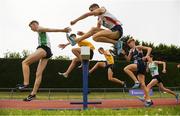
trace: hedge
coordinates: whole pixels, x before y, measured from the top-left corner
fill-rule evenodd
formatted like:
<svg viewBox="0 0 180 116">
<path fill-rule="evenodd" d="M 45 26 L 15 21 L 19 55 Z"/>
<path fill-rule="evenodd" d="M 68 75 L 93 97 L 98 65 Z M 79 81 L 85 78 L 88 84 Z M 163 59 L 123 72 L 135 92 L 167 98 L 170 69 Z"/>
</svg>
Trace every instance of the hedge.
<svg viewBox="0 0 180 116">
<path fill-rule="evenodd" d="M 43 80 L 42 78 L 41 88 L 81 88 L 82 86 L 82 69 L 77 68 L 73 70 L 68 79 L 62 77 L 58 75 L 58 72 L 64 72 L 68 67 L 71 62 L 72 61 L 66 60 L 50 60 L 43 74 Z M 0 59 L 0 80 L 1 78 L 0 84 L 0 88 L 11 88 L 15 87 L 16 84 L 21 83 L 23 82 L 23 78 L 22 71 L 21 63 L 23 59 Z M 115 83 L 108 81 L 107 76 L 107 70 L 105 69 L 99 69 L 89 76 L 89 87 L 94 88 L 119 88 L 122 86 Z M 167 64 L 167 73 L 165 74 L 161 74 L 162 77 L 164 82 L 164 85 L 169 87 L 180 86 L 180 70 L 176 68 L 177 63 L 169 62 Z M 126 81 L 126 82 L 129 88 L 133 85 L 133 81 L 123 72 L 123 68 L 128 64 L 124 61 L 117 61 L 115 67 L 115 72 L 114 74 L 120 79 Z M 37 66 L 38 63 L 35 63 L 30 66 L 31 71 L 30 78 L 30 87 L 32 87 L 34 83 L 36 70 Z M 151 79 L 150 75 L 148 73 L 146 76 L 146 83 L 148 83 Z M 90 63 L 90 67 L 91 67 L 97 62 L 95 61 L 91 61 Z M 160 67 L 161 71 L 162 67 Z"/>
</svg>

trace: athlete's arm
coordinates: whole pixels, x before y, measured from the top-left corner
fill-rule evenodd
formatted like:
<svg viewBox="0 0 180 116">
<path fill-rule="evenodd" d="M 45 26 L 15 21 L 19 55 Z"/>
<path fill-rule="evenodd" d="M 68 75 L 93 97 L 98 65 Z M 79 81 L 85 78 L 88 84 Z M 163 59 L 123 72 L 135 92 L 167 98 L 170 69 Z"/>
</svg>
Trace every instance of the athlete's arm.
<svg viewBox="0 0 180 116">
<path fill-rule="evenodd" d="M 151 47 L 143 46 L 137 46 L 138 49 L 145 50 L 147 51 L 146 56 L 143 58 L 145 59 L 150 56 L 152 49 Z"/>
<path fill-rule="evenodd" d="M 63 49 L 69 45 L 71 44 L 69 42 L 65 44 L 59 44 L 58 47 L 62 49 Z"/>
<path fill-rule="evenodd" d="M 166 62 L 160 61 L 154 61 L 154 63 L 158 64 L 162 64 L 163 65 L 163 69 L 162 72 L 165 73 L 166 73 Z"/>
<path fill-rule="evenodd" d="M 130 61 L 132 57 L 131 52 L 131 49 L 130 51 L 128 55 L 128 57 L 125 51 L 123 50 L 122 49 L 122 54 L 123 54 L 125 59 L 126 59 L 127 62 L 131 62 Z"/>
<path fill-rule="evenodd" d="M 99 19 L 97 23 L 97 28 L 101 29 L 99 28 L 101 28 L 101 21 Z"/>
<path fill-rule="evenodd" d="M 89 12 L 88 12 L 82 15 L 76 19 L 70 22 L 71 25 L 73 25 L 79 21 L 84 19 L 90 16 L 97 16 L 102 14 L 103 12 L 104 14 L 105 9 L 103 8 L 99 8 L 93 11 Z"/>
<path fill-rule="evenodd" d="M 67 33 L 71 31 L 72 30 L 68 27 L 63 29 L 59 29 L 45 28 L 41 27 L 36 30 L 39 32 L 66 32 Z"/>
</svg>

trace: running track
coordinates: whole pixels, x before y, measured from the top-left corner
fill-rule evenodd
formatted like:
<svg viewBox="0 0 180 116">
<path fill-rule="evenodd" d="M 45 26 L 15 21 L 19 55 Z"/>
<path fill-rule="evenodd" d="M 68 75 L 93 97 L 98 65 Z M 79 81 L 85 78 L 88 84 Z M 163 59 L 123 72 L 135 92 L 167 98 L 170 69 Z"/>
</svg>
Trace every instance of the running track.
<svg viewBox="0 0 180 116">
<path fill-rule="evenodd" d="M 25 102 L 21 100 L 0 100 L 0 109 L 74 109 L 72 108 L 78 109 L 82 108 L 82 105 L 74 105 L 70 104 L 70 102 L 74 102 L 76 101 L 58 100 L 36 100 L 28 102 Z M 136 99 L 117 99 L 111 100 L 107 99 L 109 100 L 98 100 L 102 102 L 102 104 L 92 104 L 88 106 L 91 108 L 110 108 L 114 109 L 123 108 L 135 108 L 144 107 L 143 102 L 140 101 Z M 173 106 L 180 105 L 180 101 L 178 104 L 175 99 L 169 98 L 158 99 L 160 98 L 156 99 L 153 99 L 154 104 L 153 107 L 162 106 Z"/>
</svg>

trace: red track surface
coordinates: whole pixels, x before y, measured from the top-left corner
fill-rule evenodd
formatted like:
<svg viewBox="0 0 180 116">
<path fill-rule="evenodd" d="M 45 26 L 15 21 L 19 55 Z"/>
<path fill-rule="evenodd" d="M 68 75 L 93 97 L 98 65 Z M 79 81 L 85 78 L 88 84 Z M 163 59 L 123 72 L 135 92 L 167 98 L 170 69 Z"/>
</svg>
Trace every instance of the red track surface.
<svg viewBox="0 0 180 116">
<path fill-rule="evenodd" d="M 0 100 L 0 108 L 3 109 L 7 108 L 14 109 L 70 109 L 75 108 L 77 109 L 82 108 L 82 105 L 73 105 L 69 103 L 75 101 L 59 100 L 36 100 L 28 102 L 25 102 L 21 100 Z M 136 99 L 117 99 L 115 100 L 101 100 L 102 104 L 93 104 L 89 105 L 89 107 L 94 108 L 127 108 L 144 107 L 144 103 Z M 154 104 L 153 107 L 160 106 L 173 106 L 180 105 L 180 103 L 177 104 L 176 100 L 171 98 L 165 99 L 166 98 L 162 99 L 153 99 Z"/>
</svg>

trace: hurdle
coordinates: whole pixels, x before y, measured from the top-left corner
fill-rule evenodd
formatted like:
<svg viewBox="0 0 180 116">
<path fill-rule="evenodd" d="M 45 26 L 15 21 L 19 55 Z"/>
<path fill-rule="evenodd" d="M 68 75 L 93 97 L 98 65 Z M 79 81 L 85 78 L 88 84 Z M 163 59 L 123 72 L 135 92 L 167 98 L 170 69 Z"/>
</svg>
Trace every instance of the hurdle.
<svg viewBox="0 0 180 116">
<path fill-rule="evenodd" d="M 82 46 L 81 49 L 82 65 L 83 65 L 82 69 L 83 79 L 83 90 L 82 88 L 83 92 L 83 101 L 81 102 L 70 102 L 70 104 L 74 104 L 75 105 L 79 104 L 83 104 L 83 110 L 89 109 L 88 108 L 88 104 L 103 104 L 100 102 L 89 102 L 88 99 L 88 83 L 89 67 L 90 52 L 90 48 L 86 46 Z"/>
</svg>

